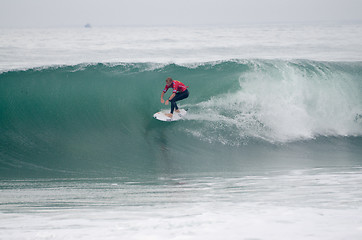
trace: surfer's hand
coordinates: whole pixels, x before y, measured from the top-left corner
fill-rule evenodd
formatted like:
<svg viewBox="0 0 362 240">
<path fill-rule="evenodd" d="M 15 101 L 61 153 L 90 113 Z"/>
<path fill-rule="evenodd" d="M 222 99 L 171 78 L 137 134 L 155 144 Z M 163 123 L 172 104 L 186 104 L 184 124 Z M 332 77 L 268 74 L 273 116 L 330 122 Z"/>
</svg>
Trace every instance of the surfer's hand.
<svg viewBox="0 0 362 240">
<path fill-rule="evenodd" d="M 166 100 L 165 105 L 168 105 L 169 104 L 169 100 Z"/>
<path fill-rule="evenodd" d="M 161 99 L 161 103 L 164 103 L 164 99 Z"/>
</svg>

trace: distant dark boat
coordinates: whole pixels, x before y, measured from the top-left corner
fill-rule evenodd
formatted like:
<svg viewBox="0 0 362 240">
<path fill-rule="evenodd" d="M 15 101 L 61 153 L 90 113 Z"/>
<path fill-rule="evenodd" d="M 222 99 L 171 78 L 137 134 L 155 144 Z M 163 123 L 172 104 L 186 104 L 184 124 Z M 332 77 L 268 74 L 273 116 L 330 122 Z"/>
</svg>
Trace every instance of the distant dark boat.
<svg viewBox="0 0 362 240">
<path fill-rule="evenodd" d="M 88 23 L 85 25 L 83 26 L 86 28 L 92 28 L 92 26 Z"/>
</svg>

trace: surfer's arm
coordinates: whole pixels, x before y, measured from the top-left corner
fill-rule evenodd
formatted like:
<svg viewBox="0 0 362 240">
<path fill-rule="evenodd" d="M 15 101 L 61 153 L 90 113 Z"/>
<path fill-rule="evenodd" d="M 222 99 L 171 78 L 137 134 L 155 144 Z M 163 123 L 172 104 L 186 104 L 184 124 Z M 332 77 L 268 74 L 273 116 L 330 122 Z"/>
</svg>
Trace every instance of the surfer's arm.
<svg viewBox="0 0 362 240">
<path fill-rule="evenodd" d="M 161 103 L 164 103 L 164 99 L 163 99 L 165 92 L 162 92 L 161 95 Z"/>
<path fill-rule="evenodd" d="M 176 93 L 173 93 L 169 98 L 168 100 L 170 101 L 175 97 Z"/>
<path fill-rule="evenodd" d="M 175 97 L 176 93 L 174 93 L 169 97 L 170 98 L 166 100 L 165 104 L 168 105 L 169 102 Z"/>
</svg>

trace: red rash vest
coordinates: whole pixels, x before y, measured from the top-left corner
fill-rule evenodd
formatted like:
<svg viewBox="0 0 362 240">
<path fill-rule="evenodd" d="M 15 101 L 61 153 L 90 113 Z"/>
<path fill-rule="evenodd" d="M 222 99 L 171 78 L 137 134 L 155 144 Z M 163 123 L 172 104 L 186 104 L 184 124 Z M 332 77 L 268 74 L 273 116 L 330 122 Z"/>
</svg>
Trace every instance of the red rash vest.
<svg viewBox="0 0 362 240">
<path fill-rule="evenodd" d="M 187 90 L 188 86 L 185 86 L 182 82 L 175 80 L 173 80 L 172 84 L 170 86 L 166 85 L 164 90 L 163 91 L 165 94 L 170 87 L 173 88 L 173 93 L 181 92 L 185 92 L 183 91 Z"/>
</svg>

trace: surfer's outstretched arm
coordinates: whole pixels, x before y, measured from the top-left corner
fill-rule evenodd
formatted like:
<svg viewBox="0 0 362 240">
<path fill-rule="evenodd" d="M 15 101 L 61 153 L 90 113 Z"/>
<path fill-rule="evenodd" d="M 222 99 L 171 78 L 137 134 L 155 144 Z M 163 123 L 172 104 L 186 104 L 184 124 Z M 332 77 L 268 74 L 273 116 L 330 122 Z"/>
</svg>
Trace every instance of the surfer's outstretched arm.
<svg viewBox="0 0 362 240">
<path fill-rule="evenodd" d="M 175 97 L 176 93 L 174 93 L 169 97 L 170 98 L 166 100 L 165 105 L 168 105 L 169 101 L 170 103 L 174 97 Z"/>
<path fill-rule="evenodd" d="M 164 103 L 164 99 L 163 98 L 165 93 L 163 91 L 161 94 L 161 103 Z"/>
<path fill-rule="evenodd" d="M 170 101 L 175 97 L 176 93 L 173 93 L 169 98 L 168 100 Z"/>
</svg>

